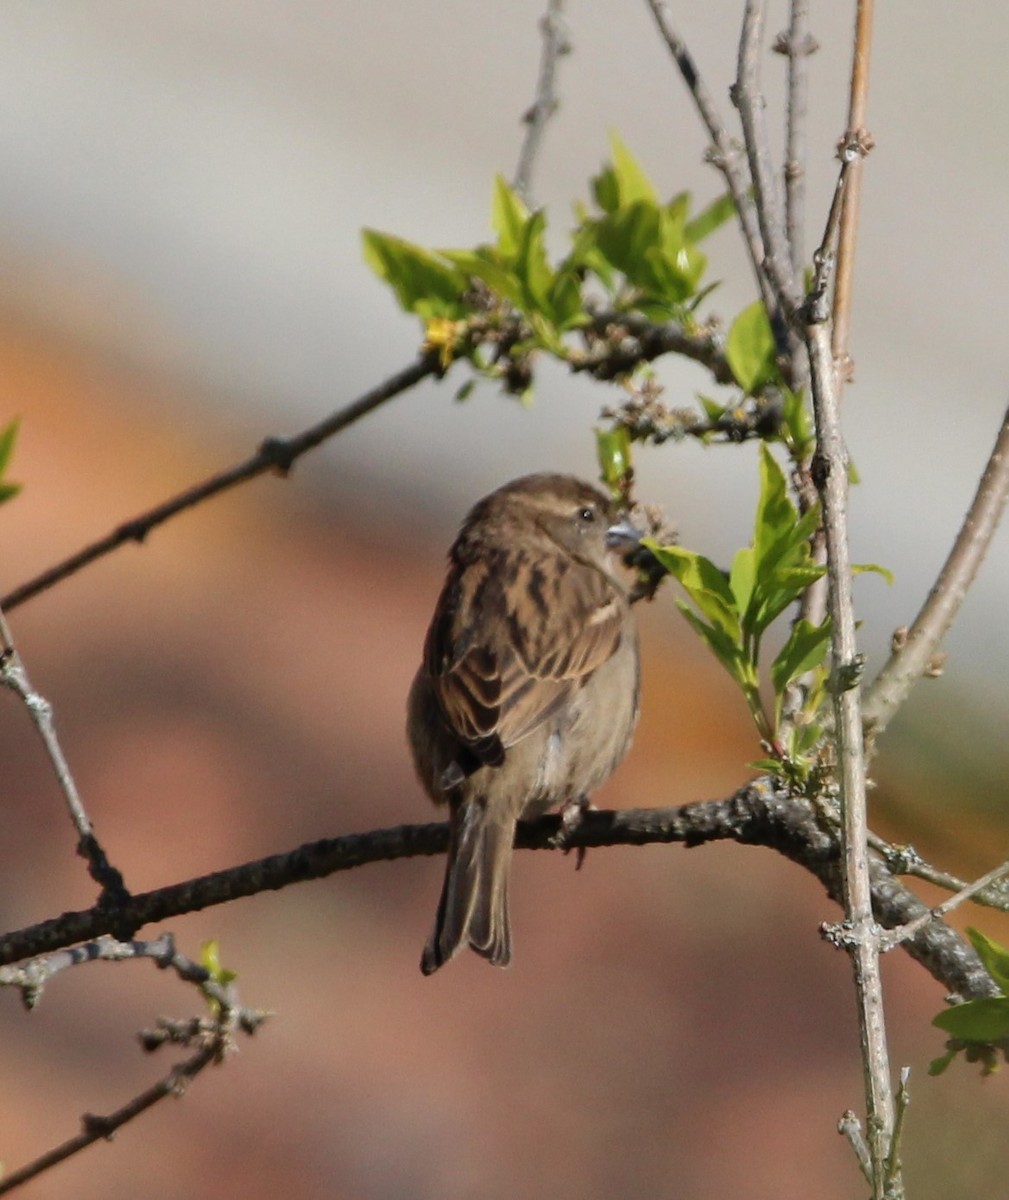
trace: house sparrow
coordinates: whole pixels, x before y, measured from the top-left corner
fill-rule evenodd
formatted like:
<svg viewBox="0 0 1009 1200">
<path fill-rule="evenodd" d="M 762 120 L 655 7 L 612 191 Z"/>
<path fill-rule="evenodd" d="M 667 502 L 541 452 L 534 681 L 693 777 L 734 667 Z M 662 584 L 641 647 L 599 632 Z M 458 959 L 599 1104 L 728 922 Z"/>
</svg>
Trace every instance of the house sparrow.
<svg viewBox="0 0 1009 1200">
<path fill-rule="evenodd" d="M 510 482 L 480 501 L 468 515 L 450 551 L 448 575 L 427 634 L 422 662 L 409 694 L 407 732 L 419 781 L 435 803 L 449 803 L 451 828 L 446 873 L 434 927 L 421 959 L 421 971 L 431 975 L 466 943 L 496 966 L 508 964 L 511 954 L 507 891 L 516 820 L 538 816 L 555 806 L 584 804 L 587 793 L 607 778 L 627 752 L 638 713 L 639 669 L 635 623 L 613 550 L 634 540 L 628 524 L 616 525 L 609 500 L 595 488 L 569 476 L 539 473 Z"/>
</svg>

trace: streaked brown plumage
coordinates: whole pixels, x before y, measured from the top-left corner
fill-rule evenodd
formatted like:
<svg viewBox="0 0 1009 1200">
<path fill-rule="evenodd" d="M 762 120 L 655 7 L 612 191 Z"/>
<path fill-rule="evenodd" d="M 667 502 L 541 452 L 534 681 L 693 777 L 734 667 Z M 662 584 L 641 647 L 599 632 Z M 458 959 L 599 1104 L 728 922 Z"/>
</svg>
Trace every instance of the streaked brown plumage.
<svg viewBox="0 0 1009 1200">
<path fill-rule="evenodd" d="M 425 975 L 434 972 L 467 943 L 494 965 L 507 965 L 511 952 L 507 889 L 516 821 L 583 798 L 615 769 L 629 745 L 638 710 L 638 654 L 634 619 L 611 547 L 614 512 L 598 490 L 570 476 L 543 474 L 516 479 L 480 501 L 468 515 L 450 552 L 448 575 L 427 634 L 423 660 L 412 685 L 408 705 L 408 735 L 418 776 L 431 799 L 451 806 L 451 835 L 445 879 L 434 928 L 420 963 Z"/>
</svg>

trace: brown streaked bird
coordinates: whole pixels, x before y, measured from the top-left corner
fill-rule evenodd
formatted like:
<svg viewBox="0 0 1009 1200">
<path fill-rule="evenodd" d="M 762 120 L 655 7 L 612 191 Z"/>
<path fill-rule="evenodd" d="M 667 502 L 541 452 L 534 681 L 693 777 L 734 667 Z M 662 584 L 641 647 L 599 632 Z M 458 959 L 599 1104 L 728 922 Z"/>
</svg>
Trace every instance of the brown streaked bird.
<svg viewBox="0 0 1009 1200">
<path fill-rule="evenodd" d="M 506 966 L 511 956 L 507 885 L 517 819 L 541 815 L 553 806 L 578 804 L 616 768 L 628 749 L 638 712 L 639 670 L 635 623 L 614 549 L 633 540 L 629 525 L 616 525 L 611 503 L 595 488 L 568 475 L 538 474 L 517 479 L 485 497 L 469 513 L 450 551 L 448 574 L 427 635 L 422 662 L 409 695 L 407 730 L 417 773 L 426 792 L 437 803 L 449 803 L 451 832 L 445 878 L 433 931 L 420 960 L 423 973 L 432 974 L 466 944 L 495 965 Z"/>
</svg>

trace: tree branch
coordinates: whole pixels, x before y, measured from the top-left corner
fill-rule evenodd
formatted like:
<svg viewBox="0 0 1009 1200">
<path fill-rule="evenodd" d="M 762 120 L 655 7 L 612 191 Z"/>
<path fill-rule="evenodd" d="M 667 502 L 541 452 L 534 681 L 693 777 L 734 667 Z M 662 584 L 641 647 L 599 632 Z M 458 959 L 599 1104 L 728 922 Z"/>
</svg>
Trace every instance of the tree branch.
<svg viewBox="0 0 1009 1200">
<path fill-rule="evenodd" d="M 15 693 L 23 703 L 41 739 L 78 837 L 77 852 L 87 860 L 90 875 L 102 889 L 101 903 L 115 905 L 129 898 L 121 873 L 110 863 L 103 848 L 96 838 L 56 732 L 51 704 L 32 687 L 2 610 L 0 608 L 0 684 Z"/>
<path fill-rule="evenodd" d="M 1009 412 L 1008 408 L 974 498 L 951 550 L 925 603 L 913 622 L 900 648 L 894 651 L 869 689 L 862 714 L 868 734 L 873 740 L 883 731 L 932 661 L 945 634 L 952 624 L 987 552 L 1004 510 L 1009 489 Z"/>
<path fill-rule="evenodd" d="M 0 608 L 8 612 L 128 542 L 142 543 L 151 531 L 173 517 L 231 488 L 271 471 L 286 476 L 297 459 L 425 378 L 442 374 L 437 354 L 430 352 L 423 354 L 412 364 L 315 425 L 289 438 L 269 437 L 251 457 L 191 487 L 175 497 L 120 525 L 107 535 L 0 598 Z"/>
<path fill-rule="evenodd" d="M 786 239 L 794 278 L 799 281 L 806 266 L 805 249 L 805 204 L 806 148 L 805 131 L 808 103 L 808 58 L 820 47 L 809 31 L 809 0 L 791 0 L 788 30 L 776 38 L 774 49 L 788 58 L 785 162 L 784 166 Z"/>
<path fill-rule="evenodd" d="M 139 927 L 247 896 L 377 862 L 444 853 L 448 843 L 447 823 L 402 826 L 308 843 L 294 850 L 133 897 L 115 913 L 101 907 L 70 913 L 0 936 L 0 964 L 7 964 L 96 938 L 115 929 Z M 842 897 L 839 839 L 810 802 L 773 786 L 766 780 L 754 781 L 727 798 L 690 804 L 679 808 L 587 812 L 566 839 L 572 848 L 681 842 L 688 847 L 726 840 L 772 848 L 812 873 L 836 902 Z M 933 921 L 902 946 L 948 989 L 968 998 L 990 995 L 998 991 L 971 946 L 941 921 Z M 929 910 L 877 859 L 871 863 L 871 889 L 876 919 L 887 928 L 905 925 Z M 554 850 L 561 817 L 552 815 L 519 825 L 515 844 L 524 849 Z"/>
<path fill-rule="evenodd" d="M 563 9 L 563 0 L 548 0 L 546 12 L 540 22 L 543 44 L 535 97 L 533 103 L 523 116 L 526 130 L 512 186 L 530 208 L 534 207 L 531 191 L 533 170 L 547 123 L 558 107 L 559 102 L 555 90 L 555 81 L 560 58 L 571 50 Z"/>
<path fill-rule="evenodd" d="M 872 140 L 866 129 L 868 83 L 873 11 L 873 0 L 858 0 L 849 100 L 847 131 L 841 145 L 857 145 L 861 151 L 846 182 L 838 245 L 833 314 L 832 351 L 835 362 L 840 365 L 839 386 L 843 391 L 843 384 L 851 375 L 849 336 L 853 273 L 859 211 L 862 166 L 861 160 L 872 146 Z"/>
<path fill-rule="evenodd" d="M 737 64 L 737 78 L 730 95 L 739 113 L 755 196 L 755 208 L 764 250 L 764 258 L 761 266 L 775 295 L 775 308 L 768 313 L 772 318 L 775 311 L 779 314 L 779 330 L 787 330 L 789 318 L 798 305 L 800 297 L 796 279 L 793 274 L 786 240 L 781 197 L 771 162 L 765 118 L 765 103 L 760 84 L 759 58 L 761 52 L 764 15 L 764 0 L 746 0 Z M 783 344 L 779 349 L 791 356 L 791 347 Z"/>
<path fill-rule="evenodd" d="M 724 177 L 735 204 L 755 280 L 769 315 L 779 308 L 763 267 L 765 250 L 751 192 L 751 182 L 738 143 L 731 139 L 687 46 L 674 27 L 665 0 L 646 0 L 662 36 L 690 93 L 699 115 L 713 143 L 707 157 Z"/>
<path fill-rule="evenodd" d="M 863 663 L 857 649 L 847 525 L 848 463 L 840 426 L 839 397 L 827 323 L 817 322 L 807 325 L 805 332 L 810 361 L 813 405 L 817 431 L 817 446 L 813 468 L 822 504 L 828 573 L 828 610 L 832 620 L 831 644 L 837 774 L 841 798 L 845 927 L 838 939 L 850 952 L 855 977 L 867 1107 L 867 1129 L 874 1171 L 874 1200 L 883 1200 L 883 1176 L 894 1124 L 894 1108 L 883 1009 L 878 930 L 874 917 L 867 843 L 868 833 L 865 795 L 866 779 L 859 682 Z"/>
</svg>

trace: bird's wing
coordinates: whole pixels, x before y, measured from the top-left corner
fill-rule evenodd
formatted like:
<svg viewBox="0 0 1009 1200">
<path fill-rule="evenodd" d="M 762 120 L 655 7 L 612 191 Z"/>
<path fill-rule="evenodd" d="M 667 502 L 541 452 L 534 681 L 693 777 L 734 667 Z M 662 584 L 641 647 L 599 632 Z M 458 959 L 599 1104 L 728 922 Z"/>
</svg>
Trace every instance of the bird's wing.
<svg viewBox="0 0 1009 1200">
<path fill-rule="evenodd" d="M 626 602 L 602 572 L 562 554 L 548 560 L 522 556 L 513 550 L 498 561 L 482 559 L 450 574 L 428 637 L 426 659 L 441 710 L 449 727 L 482 764 L 499 765 L 504 751 L 538 727 L 618 648 Z"/>
</svg>

